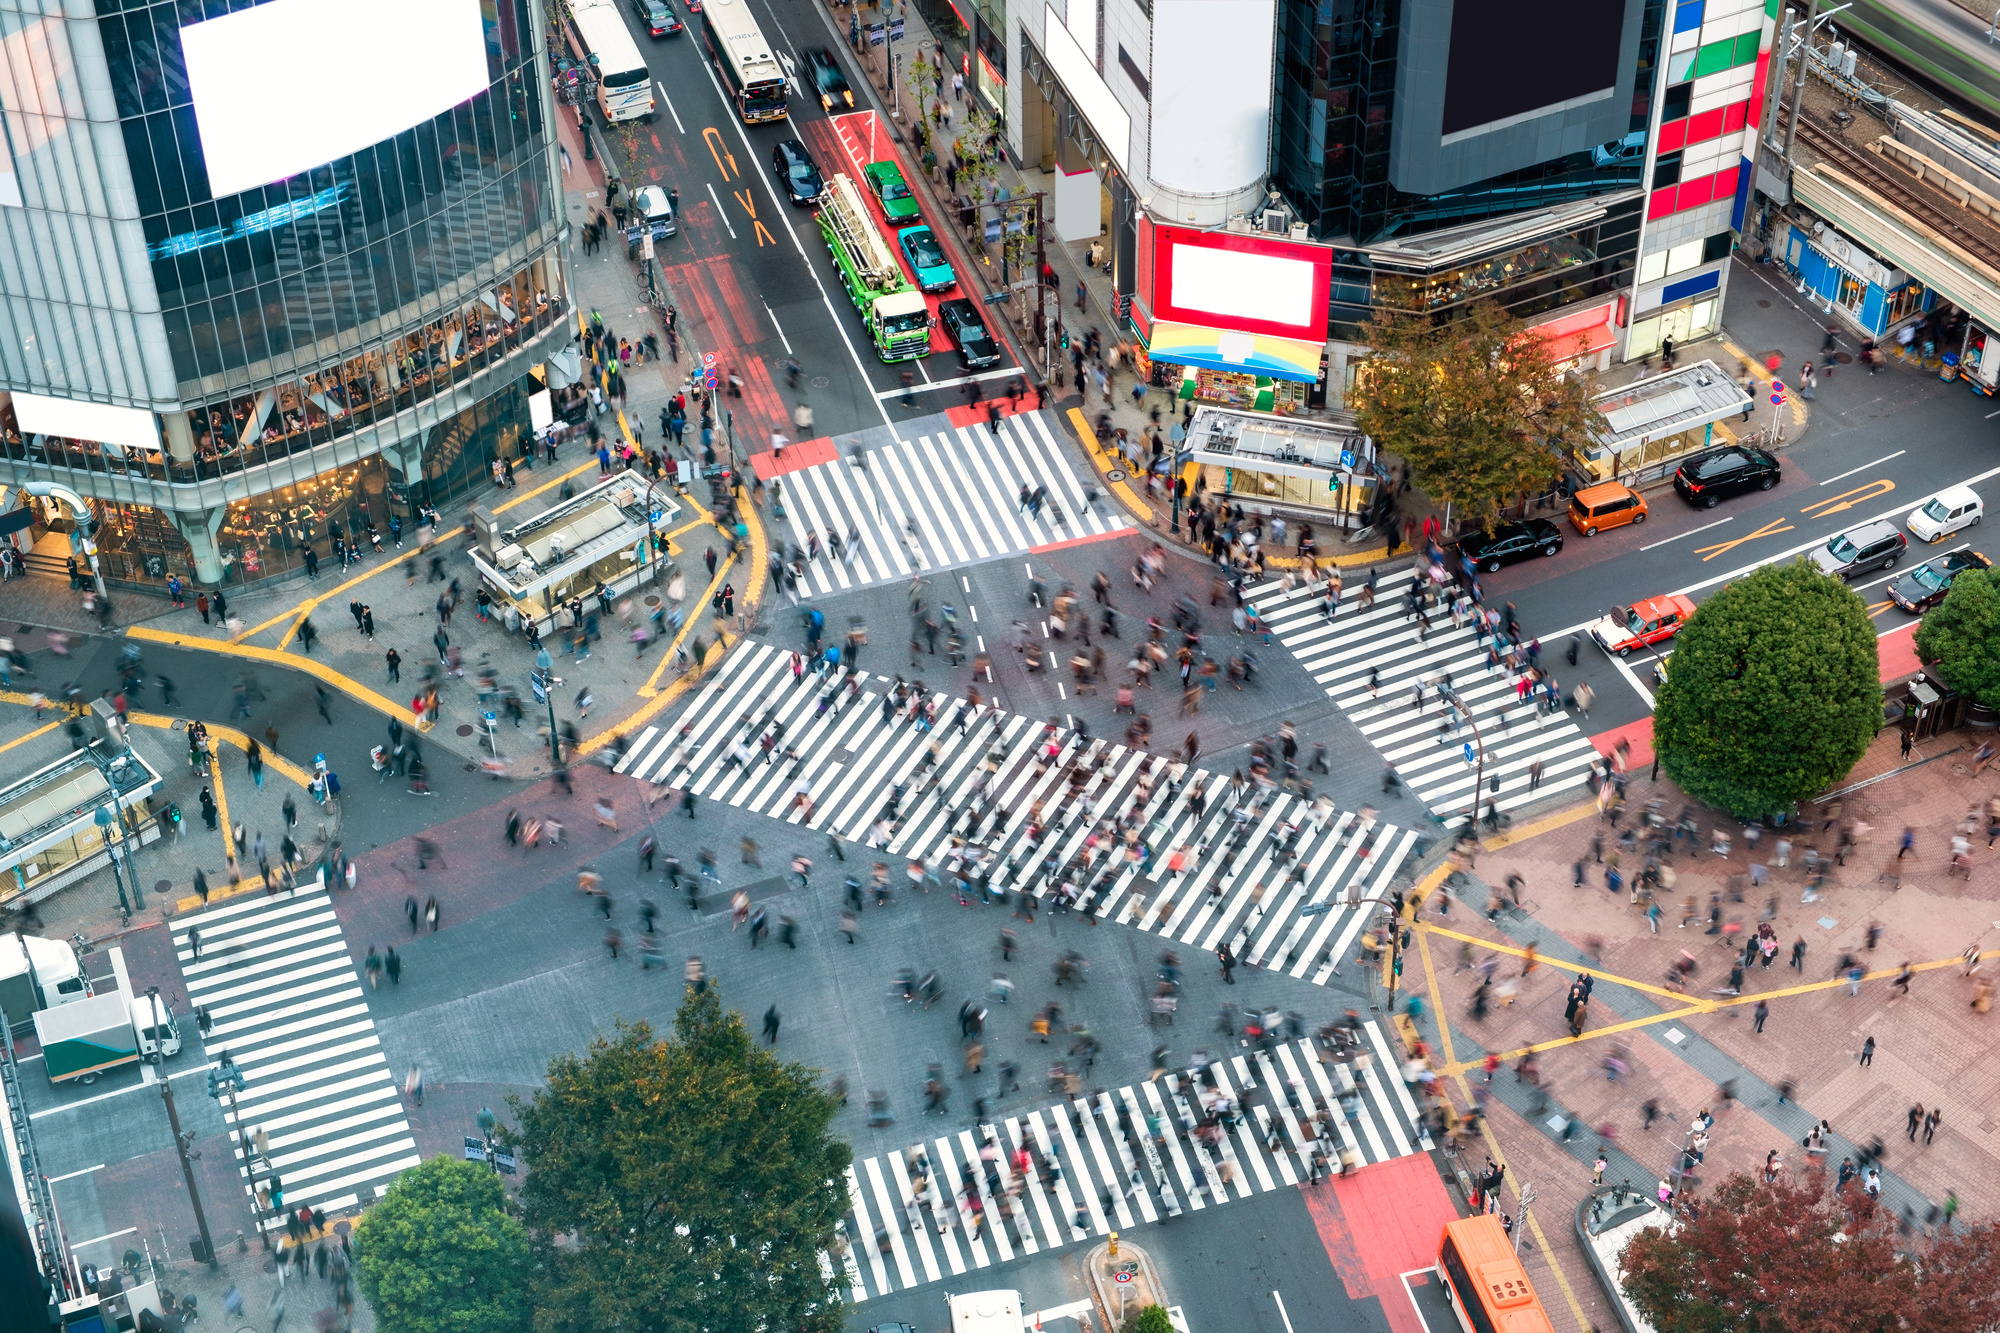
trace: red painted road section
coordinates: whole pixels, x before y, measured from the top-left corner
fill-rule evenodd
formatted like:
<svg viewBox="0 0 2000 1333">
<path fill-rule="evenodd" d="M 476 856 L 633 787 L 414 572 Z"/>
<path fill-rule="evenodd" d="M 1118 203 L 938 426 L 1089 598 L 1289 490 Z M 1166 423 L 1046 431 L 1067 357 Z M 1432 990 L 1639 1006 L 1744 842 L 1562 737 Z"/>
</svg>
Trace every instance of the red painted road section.
<svg viewBox="0 0 2000 1333">
<path fill-rule="evenodd" d="M 1346 1178 L 1333 1177 L 1330 1187 L 1302 1187 L 1301 1192 L 1327 1254 L 1351 1300 L 1377 1299 L 1392 1333 L 1428 1333 L 1404 1288 L 1401 1274 L 1433 1264 L 1444 1225 L 1460 1215 L 1428 1154 L 1418 1153 L 1361 1169 Z"/>
<path fill-rule="evenodd" d="M 946 408 L 946 414 L 954 428 L 987 425 L 989 404 L 997 404 L 1001 417 L 1035 411 L 1040 406 L 1039 395 L 1030 389 L 1021 399 L 1018 407 L 1014 406 L 1006 396 L 997 396 L 976 404 L 967 404 Z"/>
<path fill-rule="evenodd" d="M 768 450 L 752 454 L 749 461 L 756 477 L 767 482 L 778 476 L 825 463 L 837 461 L 838 453 L 830 437 L 795 443 L 785 449 L 781 457 Z"/>
<path fill-rule="evenodd" d="M 897 227 L 890 223 L 861 172 L 871 161 L 895 160 L 908 182 L 916 180 L 919 170 L 898 150 L 893 136 L 870 109 L 803 125 L 814 152 L 823 160 L 847 164 L 842 170 L 853 180 L 908 280 L 915 286 L 915 275 L 896 240 Z M 930 347 L 933 352 L 952 352 L 952 345 L 935 318 L 939 301 L 974 293 L 961 282 L 957 287 L 938 294 L 924 296 L 933 319 Z M 949 250 L 955 275 L 965 273 L 968 261 L 955 244 L 955 233 L 927 207 L 920 221 L 929 226 Z"/>
<path fill-rule="evenodd" d="M 1881 681 L 1886 684 L 1904 679 L 1922 668 L 1914 646 L 1914 630 L 1919 622 L 1913 621 L 1877 638 Z"/>
<path fill-rule="evenodd" d="M 1136 535 L 1138 530 L 1129 528 L 1096 534 L 1086 535 L 1031 547 L 1030 552 L 1036 554 L 1042 554 L 1067 548 L 1100 542 L 1120 539 Z"/>
<path fill-rule="evenodd" d="M 1594 735 L 1590 739 L 1600 754 L 1610 758 L 1621 742 L 1629 742 L 1630 748 L 1627 759 L 1628 770 L 1650 765 L 1654 757 L 1652 736 L 1653 732 L 1653 720 L 1650 715 L 1629 724 Z"/>
</svg>

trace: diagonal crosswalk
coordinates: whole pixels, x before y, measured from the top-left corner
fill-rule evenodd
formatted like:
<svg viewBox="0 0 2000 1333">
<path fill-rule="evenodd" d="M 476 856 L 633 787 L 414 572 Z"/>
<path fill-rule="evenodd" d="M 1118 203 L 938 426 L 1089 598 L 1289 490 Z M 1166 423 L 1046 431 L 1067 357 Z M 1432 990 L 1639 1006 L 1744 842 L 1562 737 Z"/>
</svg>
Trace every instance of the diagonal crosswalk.
<svg viewBox="0 0 2000 1333">
<path fill-rule="evenodd" d="M 934 569 L 964 565 L 1083 537 L 1102 536 L 1129 529 L 1132 524 L 1101 500 L 1097 507 L 1086 506 L 1084 488 L 1043 412 L 1002 417 L 997 435 L 986 427 L 960 427 L 906 441 L 892 441 L 855 456 L 863 465 L 843 459 L 789 472 L 781 477 L 785 530 L 777 544 L 809 552 L 816 533 L 823 556 L 809 562 L 799 590 L 806 595 L 823 595 Z M 1037 513 L 1024 511 L 1018 496 L 1023 485 L 1044 488 L 1047 498 Z M 837 537 L 843 548 L 836 556 L 831 539 Z"/>
<path fill-rule="evenodd" d="M 1274 1043 L 1192 1069 L 1113 1089 L 1071 1094 L 1064 1101 L 856 1161 L 846 1175 L 850 1203 L 841 1252 L 825 1261 L 843 1274 L 850 1298 L 857 1302 L 1143 1225 L 1324 1178 L 1347 1160 L 1357 1169 L 1432 1148 L 1414 1099 L 1399 1075 L 1391 1043 L 1372 1019 L 1339 1048 L 1310 1037 Z"/>
<path fill-rule="evenodd" d="M 788 651 L 761 644 L 734 654 L 696 696 L 675 728 L 648 727 L 617 763 L 616 772 L 875 846 L 916 863 L 939 883 L 949 879 L 1047 898 L 1063 896 L 1052 870 L 1083 879 L 1074 907 L 1207 951 L 1227 943 L 1240 960 L 1324 985 L 1355 947 L 1370 912 L 1363 904 L 1386 900 L 1403 865 L 1421 852 L 1417 833 L 1381 822 L 1370 809 L 1349 813 L 1275 788 L 1236 801 L 1227 783 L 1190 768 L 1177 790 L 1167 761 L 1136 749 L 1047 730 L 1031 719 L 933 693 L 934 726 L 891 712 L 893 683 L 863 672 L 792 680 Z M 1099 828 L 1103 820 L 1131 816 L 1126 840 Z M 780 736 L 767 753 L 760 740 Z"/>
<path fill-rule="evenodd" d="M 1456 726 L 1437 689 L 1444 679 L 1469 709 L 1485 748 L 1480 809 L 1489 798 L 1504 812 L 1529 801 L 1585 783 L 1598 752 L 1566 708 L 1552 713 L 1539 709 L 1505 667 L 1489 668 L 1486 647 L 1470 624 L 1455 627 L 1447 610 L 1434 610 L 1432 627 L 1422 635 L 1403 604 L 1401 583 L 1383 582 L 1371 607 L 1365 607 L 1360 584 L 1345 588 L 1333 618 L 1325 615 L 1323 588 L 1287 590 L 1273 581 L 1251 590 L 1250 600 L 1268 628 L 1335 701 L 1408 787 L 1434 811 L 1456 815 L 1472 806 L 1481 771 L 1465 755 L 1475 736 L 1471 727 Z M 1542 766 L 1538 785 L 1530 771 L 1538 761 Z"/>
<path fill-rule="evenodd" d="M 214 1022 L 204 1044 L 210 1052 L 227 1052 L 246 1076 L 236 1100 L 244 1135 L 268 1134 L 270 1167 L 252 1161 L 239 1140 L 235 1154 L 249 1192 L 276 1170 L 287 1209 L 307 1205 L 327 1214 L 374 1202 L 400 1172 L 421 1161 L 336 915 L 325 889 L 317 886 L 286 896 L 246 898 L 174 920 L 172 937 L 192 1005 L 206 1006 Z M 266 1229 L 283 1228 L 282 1215 L 264 1220 Z M 199 931 L 200 959 L 189 935 Z"/>
</svg>

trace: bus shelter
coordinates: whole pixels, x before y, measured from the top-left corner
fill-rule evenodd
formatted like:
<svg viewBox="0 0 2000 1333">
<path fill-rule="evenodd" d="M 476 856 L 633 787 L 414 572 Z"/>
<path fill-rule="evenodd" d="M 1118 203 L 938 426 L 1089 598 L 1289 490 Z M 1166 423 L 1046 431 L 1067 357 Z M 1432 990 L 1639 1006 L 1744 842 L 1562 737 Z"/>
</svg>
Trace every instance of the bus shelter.
<svg viewBox="0 0 2000 1333">
<path fill-rule="evenodd" d="M 571 600 L 592 598 L 602 588 L 615 597 L 636 588 L 657 560 L 651 538 L 673 527 L 682 509 L 664 486 L 628 468 L 585 491 L 511 527 L 503 527 L 497 516 L 483 506 L 473 510 L 476 542 L 470 558 L 504 621 L 508 607 L 546 634 L 558 610 Z"/>
</svg>

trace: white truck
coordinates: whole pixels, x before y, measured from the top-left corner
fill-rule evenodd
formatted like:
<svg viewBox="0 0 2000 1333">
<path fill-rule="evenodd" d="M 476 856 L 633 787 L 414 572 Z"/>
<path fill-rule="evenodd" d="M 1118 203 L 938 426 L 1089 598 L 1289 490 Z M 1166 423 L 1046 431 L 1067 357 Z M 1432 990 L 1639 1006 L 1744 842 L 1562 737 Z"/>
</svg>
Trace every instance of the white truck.
<svg viewBox="0 0 2000 1333">
<path fill-rule="evenodd" d="M 0 1012 L 4 1012 L 6 1022 L 17 1031 L 29 1027 L 36 1012 L 91 998 L 93 991 L 74 950 L 67 942 L 36 936 L 0 934 Z"/>
<path fill-rule="evenodd" d="M 109 950 L 114 972 L 110 988 L 80 1001 L 35 1013 L 34 1024 L 46 1071 L 52 1083 L 75 1080 L 88 1085 L 108 1070 L 143 1061 L 157 1063 L 180 1052 L 182 1041 L 171 1009 L 154 993 L 133 997 L 120 948 Z"/>
<path fill-rule="evenodd" d="M 950 1333 L 1020 1333 L 1024 1323 L 1020 1293 L 1010 1289 L 998 1289 L 947 1297 L 951 1318 Z"/>
</svg>

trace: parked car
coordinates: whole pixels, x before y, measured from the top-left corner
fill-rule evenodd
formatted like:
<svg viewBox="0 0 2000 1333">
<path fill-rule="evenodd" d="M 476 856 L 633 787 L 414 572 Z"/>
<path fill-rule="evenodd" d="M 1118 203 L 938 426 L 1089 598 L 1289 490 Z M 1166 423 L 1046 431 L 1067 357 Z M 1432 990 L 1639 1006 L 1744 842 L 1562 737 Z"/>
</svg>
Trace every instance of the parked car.
<svg viewBox="0 0 2000 1333">
<path fill-rule="evenodd" d="M 825 47 L 808 47 L 803 54 L 816 92 L 825 110 L 832 111 L 837 104 L 851 109 L 854 105 L 853 93 L 833 53 Z"/>
<path fill-rule="evenodd" d="M 1889 520 L 1877 520 L 1836 536 L 1810 553 L 1813 563 L 1825 573 L 1845 579 L 1877 569 L 1892 569 L 1906 548 L 1908 538 Z"/>
<path fill-rule="evenodd" d="M 634 220 L 624 229 L 628 244 L 628 257 L 636 258 L 641 252 L 641 240 L 649 230 L 656 244 L 677 233 L 677 220 L 668 191 L 658 186 L 648 185 L 634 190 L 631 195 L 631 208 L 629 214 Z"/>
<path fill-rule="evenodd" d="M 914 223 L 921 217 L 921 207 L 911 192 L 897 162 L 884 160 L 868 164 L 863 173 L 869 187 L 881 204 L 885 215 L 893 227 Z"/>
<path fill-rule="evenodd" d="M 816 203 L 824 190 L 824 182 L 819 169 L 803 144 L 794 138 L 775 144 L 772 155 L 772 166 L 774 173 L 784 185 L 790 199 L 794 204 L 809 205 Z"/>
<path fill-rule="evenodd" d="M 1569 514 L 1570 521 L 1584 537 L 1594 537 L 1600 531 L 1628 524 L 1644 523 L 1648 510 L 1644 497 L 1620 483 L 1610 482 L 1580 490 L 1572 496 Z"/>
<path fill-rule="evenodd" d="M 965 297 L 940 302 L 938 309 L 939 322 L 958 351 L 964 365 L 969 369 L 982 369 L 996 364 L 1001 360 L 1002 352 L 999 344 L 987 328 L 977 303 Z"/>
<path fill-rule="evenodd" d="M 682 32 L 684 25 L 676 13 L 670 0 L 630 0 L 631 7 L 646 25 L 650 34 L 655 37 L 679 36 Z"/>
<path fill-rule="evenodd" d="M 1979 525 L 1983 517 L 1983 501 L 1970 487 L 1959 485 L 1942 491 L 1908 517 L 1907 526 L 1912 533 L 1925 541 L 1935 543 L 1958 530 Z"/>
<path fill-rule="evenodd" d="M 914 273 L 918 287 L 926 294 L 947 290 L 956 285 L 956 277 L 937 237 L 928 226 L 917 226 L 898 231 L 898 242 Z"/>
<path fill-rule="evenodd" d="M 1638 601 L 1627 607 L 1617 608 L 1591 625 L 1590 635 L 1607 652 L 1622 658 L 1638 648 L 1662 642 L 1672 637 L 1694 615 L 1695 607 L 1691 600 L 1681 594 L 1669 594 Z"/>
<path fill-rule="evenodd" d="M 1886 590 L 1890 600 L 1907 612 L 1920 614 L 1937 605 L 1944 599 L 1957 576 L 1965 571 L 1990 568 L 1992 562 L 1982 554 L 1971 551 L 1960 551 L 1920 566 L 1890 584 Z"/>
<path fill-rule="evenodd" d="M 1563 548 L 1563 535 L 1555 524 L 1545 519 L 1535 518 L 1519 522 L 1500 525 L 1490 534 L 1478 531 L 1454 542 L 1454 549 L 1476 567 L 1493 573 L 1503 565 L 1536 556 L 1553 556 Z"/>
<path fill-rule="evenodd" d="M 1764 450 L 1741 445 L 1731 445 L 1705 451 L 1686 459 L 1676 470 L 1673 483 L 1676 491 L 1691 504 L 1703 508 L 1713 508 L 1723 498 L 1753 490 L 1769 491 L 1781 480 L 1781 466 L 1777 458 Z"/>
</svg>

